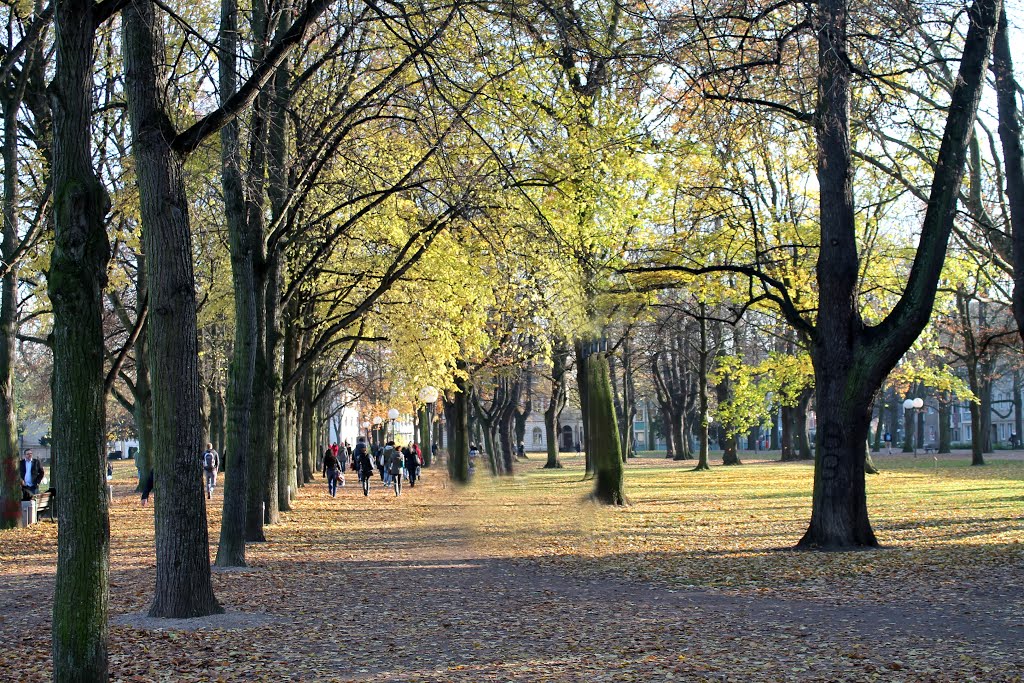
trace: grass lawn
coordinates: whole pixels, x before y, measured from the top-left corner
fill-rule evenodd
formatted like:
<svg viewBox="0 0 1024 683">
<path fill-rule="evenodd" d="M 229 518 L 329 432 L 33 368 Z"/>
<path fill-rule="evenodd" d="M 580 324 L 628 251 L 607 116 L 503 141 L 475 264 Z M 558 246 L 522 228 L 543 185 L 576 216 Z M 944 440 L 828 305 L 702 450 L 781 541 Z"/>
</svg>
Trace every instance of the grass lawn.
<svg viewBox="0 0 1024 683">
<path fill-rule="evenodd" d="M 152 599 L 154 572 L 152 510 L 138 505 L 132 462 L 115 463 L 112 527 L 110 648 L 112 681 L 434 681 L 807 680 L 1015 681 L 1024 674 L 1019 644 L 1024 638 L 1024 461 L 1010 459 L 971 469 L 963 455 L 950 458 L 878 456 L 881 475 L 868 477 L 869 507 L 882 550 L 831 554 L 791 551 L 806 527 L 810 510 L 811 464 L 745 460 L 743 466 L 691 472 L 692 465 L 647 456 L 631 460 L 626 471 L 629 506 L 610 510 L 585 501 L 593 483 L 583 480 L 581 457 L 568 455 L 561 470 L 542 470 L 543 458 L 531 455 L 512 478 L 493 479 L 481 473 L 467 489 L 454 489 L 438 469 L 397 499 L 378 483 L 366 499 L 353 480 L 332 499 L 321 479 L 301 490 L 294 510 L 268 531 L 268 543 L 249 546 L 250 570 L 213 574 L 216 593 L 229 611 L 260 616 L 256 624 L 170 623 L 157 629 L 131 621 Z M 49 680 L 49 624 L 57 526 L 46 521 L 29 528 L 0 532 L 0 660 L 0 680 Z M 209 507 L 212 555 L 219 532 L 220 487 Z"/>
<path fill-rule="evenodd" d="M 751 461 L 740 467 L 715 466 L 708 472 L 690 472 L 693 463 L 666 462 L 663 458 L 631 459 L 626 475 L 629 508 L 607 509 L 583 503 L 592 485 L 581 478 L 581 459 L 573 456 L 562 459 L 567 469 L 550 471 L 530 466 L 512 481 L 483 480 L 475 489 L 481 499 L 474 522 L 480 540 L 491 553 L 540 560 L 574 571 L 606 573 L 670 585 L 774 589 L 829 594 L 841 589 L 870 594 L 889 589 L 918 590 L 905 582 L 927 579 L 927 591 L 968 579 L 980 580 L 988 570 L 1022 565 L 1024 533 L 1024 461 L 993 461 L 985 467 L 972 468 L 965 456 L 944 458 L 889 456 L 875 457 L 883 473 L 868 477 L 869 512 L 883 550 L 878 552 L 825 554 L 791 551 L 809 522 L 813 468 L 811 464 Z"/>
</svg>

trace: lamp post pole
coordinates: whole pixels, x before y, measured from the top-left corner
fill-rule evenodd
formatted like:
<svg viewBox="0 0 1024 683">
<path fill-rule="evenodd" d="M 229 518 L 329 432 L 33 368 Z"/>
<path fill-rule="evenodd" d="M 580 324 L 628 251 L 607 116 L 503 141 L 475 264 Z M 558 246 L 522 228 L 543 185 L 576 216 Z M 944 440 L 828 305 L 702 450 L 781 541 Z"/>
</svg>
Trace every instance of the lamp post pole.
<svg viewBox="0 0 1024 683">
<path fill-rule="evenodd" d="M 400 415 L 399 411 L 395 408 L 388 409 L 388 417 L 391 423 L 391 441 L 395 441 L 396 433 L 396 421 Z"/>
<path fill-rule="evenodd" d="M 374 416 L 372 420 L 373 428 L 373 444 L 375 448 L 381 444 L 379 444 L 381 424 L 383 423 L 383 418 L 379 416 Z"/>
<path fill-rule="evenodd" d="M 914 457 L 918 454 L 916 450 L 918 446 L 916 436 L 917 426 L 917 416 L 921 413 L 924 404 L 922 398 L 908 398 L 903 401 L 905 413 L 911 415 L 913 423 L 905 426 L 907 430 L 907 435 L 911 443 Z"/>
</svg>

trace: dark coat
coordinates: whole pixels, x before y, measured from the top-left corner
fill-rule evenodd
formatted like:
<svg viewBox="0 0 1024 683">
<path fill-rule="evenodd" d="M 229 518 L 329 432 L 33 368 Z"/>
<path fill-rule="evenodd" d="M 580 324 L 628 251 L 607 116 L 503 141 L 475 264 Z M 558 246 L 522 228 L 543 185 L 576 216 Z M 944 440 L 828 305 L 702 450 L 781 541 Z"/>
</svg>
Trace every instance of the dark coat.
<svg viewBox="0 0 1024 683">
<path fill-rule="evenodd" d="M 323 472 L 326 476 L 328 470 L 338 471 L 339 467 L 339 460 L 329 448 L 324 454 L 323 463 Z"/>
<path fill-rule="evenodd" d="M 37 459 L 32 459 L 31 472 L 34 487 L 38 487 L 44 477 L 44 470 L 41 464 Z M 26 473 L 26 461 L 23 459 L 18 461 L 18 471 L 19 481 L 24 485 Z"/>
<path fill-rule="evenodd" d="M 413 475 L 419 465 L 418 460 L 416 454 L 411 452 L 404 453 L 405 466 L 410 475 Z"/>
</svg>

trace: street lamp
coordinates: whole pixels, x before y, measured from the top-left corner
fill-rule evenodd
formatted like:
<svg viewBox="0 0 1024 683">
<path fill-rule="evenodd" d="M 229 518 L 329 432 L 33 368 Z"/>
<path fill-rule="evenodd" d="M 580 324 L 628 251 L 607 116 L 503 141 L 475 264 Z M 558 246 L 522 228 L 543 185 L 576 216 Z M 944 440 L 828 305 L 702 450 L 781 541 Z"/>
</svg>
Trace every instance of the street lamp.
<svg viewBox="0 0 1024 683">
<path fill-rule="evenodd" d="M 370 422 L 364 420 L 361 424 L 361 426 L 367 438 L 369 438 L 369 434 Z"/>
<path fill-rule="evenodd" d="M 400 414 L 399 410 L 395 408 L 388 409 L 387 415 L 391 422 L 391 440 L 394 441 L 395 439 L 395 423 L 398 418 Z"/>
<path fill-rule="evenodd" d="M 913 411 L 914 414 L 919 414 L 922 409 L 924 404 L 923 399 L 919 398 L 908 398 L 904 400 L 903 405 L 905 412 L 909 412 Z M 907 425 L 907 433 L 911 442 L 914 456 L 916 457 L 917 440 L 916 437 L 916 424 L 912 425 Z"/>
<path fill-rule="evenodd" d="M 419 392 L 419 399 L 421 403 L 431 404 L 437 401 L 439 394 L 439 390 L 435 387 L 428 385 L 422 388 Z"/>
</svg>

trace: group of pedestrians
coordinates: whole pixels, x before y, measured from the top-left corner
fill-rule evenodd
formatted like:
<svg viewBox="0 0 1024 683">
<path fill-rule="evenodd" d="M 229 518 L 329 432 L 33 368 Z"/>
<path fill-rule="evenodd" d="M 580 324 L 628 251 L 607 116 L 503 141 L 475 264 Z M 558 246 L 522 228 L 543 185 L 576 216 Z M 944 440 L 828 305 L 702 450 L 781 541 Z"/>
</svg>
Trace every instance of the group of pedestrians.
<svg viewBox="0 0 1024 683">
<path fill-rule="evenodd" d="M 373 448 L 366 442 L 366 437 L 360 435 L 354 449 L 347 444 L 333 444 L 324 451 L 322 472 L 327 480 L 329 496 L 336 497 L 338 483 L 345 487 L 345 472 L 350 469 L 357 473 L 364 495 L 369 495 L 370 482 L 375 469 L 385 487 L 394 487 L 396 495 L 400 495 L 403 481 L 408 481 L 410 486 L 414 486 L 420 475 L 420 469 L 423 463 L 421 450 L 418 444 L 412 443 L 401 448 L 397 447 L 394 441 L 389 441 L 384 445 Z"/>
</svg>

